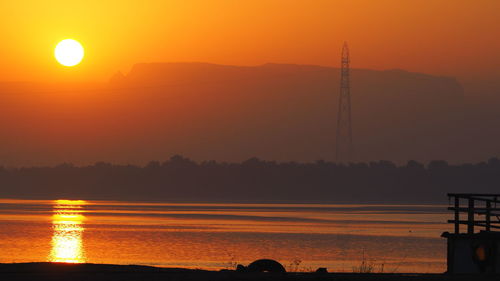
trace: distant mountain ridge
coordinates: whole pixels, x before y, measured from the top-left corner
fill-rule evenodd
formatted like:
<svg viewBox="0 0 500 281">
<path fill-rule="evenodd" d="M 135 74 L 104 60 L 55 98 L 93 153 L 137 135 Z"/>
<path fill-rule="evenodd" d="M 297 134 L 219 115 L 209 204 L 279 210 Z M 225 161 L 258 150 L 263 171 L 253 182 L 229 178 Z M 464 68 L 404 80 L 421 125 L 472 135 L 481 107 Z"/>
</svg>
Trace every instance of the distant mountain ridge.
<svg viewBox="0 0 500 281">
<path fill-rule="evenodd" d="M 340 74 L 339 68 L 309 65 L 267 64 L 256 66 L 233 66 L 204 63 L 138 63 L 126 74 L 116 73 L 109 83 L 91 87 L 83 85 L 62 87 L 33 85 L 0 86 L 0 93 L 23 92 L 24 95 L 1 95 L 0 100 L 8 110 L 0 111 L 0 138 L 4 145 L 0 145 L 0 159 L 7 163 L 58 163 L 63 162 L 92 163 L 98 160 L 122 163 L 144 163 L 154 159 L 162 160 L 174 154 L 181 154 L 196 160 L 241 161 L 255 156 L 262 159 L 282 161 L 314 161 L 319 159 L 334 160 L 335 134 Z M 351 84 L 355 154 L 353 161 L 390 160 L 403 163 L 410 159 L 425 162 L 438 159 L 475 162 L 497 155 L 496 142 L 500 140 L 500 134 L 490 134 L 488 130 L 477 131 L 483 121 L 480 108 L 469 109 L 465 103 L 463 88 L 455 79 L 399 70 L 383 70 L 351 69 Z M 16 127 L 6 120 L 16 120 Z"/>
<path fill-rule="evenodd" d="M 261 135 L 263 149 L 254 148 L 256 155 L 268 159 L 291 160 L 312 160 L 320 158 L 334 159 L 332 148 L 335 142 L 334 133 L 340 75 L 339 68 L 309 65 L 281 64 L 267 64 L 256 66 L 234 66 L 203 63 L 142 63 L 134 65 L 129 73 L 124 76 L 120 85 L 180 87 L 175 89 L 162 88 L 147 90 L 151 92 L 189 91 L 193 96 L 193 104 L 198 99 L 210 104 L 206 96 L 215 94 L 221 102 L 221 106 L 234 107 L 236 102 L 240 107 L 250 103 L 254 110 L 244 109 L 233 114 L 229 119 L 236 120 L 243 114 L 246 121 L 254 124 L 233 122 L 230 127 L 254 128 L 254 132 L 241 132 L 237 134 L 247 134 L 247 139 L 253 139 L 257 135 Z M 354 135 L 358 157 L 354 160 L 383 159 L 400 160 L 425 156 L 424 160 L 447 156 L 438 154 L 441 149 L 436 146 L 422 150 L 414 147 L 417 142 L 427 146 L 444 142 L 441 137 L 437 142 L 427 140 L 428 127 L 435 123 L 449 123 L 456 119 L 457 110 L 463 106 L 464 93 L 460 84 L 453 78 L 435 76 L 398 70 L 383 70 L 351 69 L 351 80 L 353 105 Z M 274 147 L 290 143 L 289 151 L 269 153 Z M 307 140 L 303 146 L 291 139 L 301 135 Z M 256 147 L 252 142 L 238 147 Z M 234 140 L 240 144 L 246 140 Z M 212 93 L 216 88 L 219 93 Z M 214 111 L 223 110 L 216 107 Z M 261 118 L 270 121 L 257 120 Z"/>
<path fill-rule="evenodd" d="M 340 71 L 340 68 L 314 65 L 288 64 L 268 63 L 255 66 L 240 66 L 195 62 L 182 62 L 174 63 L 138 63 L 133 66 L 128 74 L 124 75 L 119 72 L 112 77 L 120 76 L 120 82 L 135 83 L 158 83 L 186 81 L 194 81 L 202 79 L 207 80 L 224 77 L 227 79 L 225 81 L 243 76 L 249 79 L 266 77 L 274 75 L 288 75 L 305 73 L 310 72 L 319 72 Z M 361 69 L 355 68 L 350 71 L 359 72 L 375 72 L 380 73 L 408 75 L 418 79 L 445 79 L 455 84 L 462 91 L 461 87 L 455 78 L 443 76 L 435 76 L 427 74 L 415 72 L 411 72 L 400 69 L 377 70 Z"/>
</svg>

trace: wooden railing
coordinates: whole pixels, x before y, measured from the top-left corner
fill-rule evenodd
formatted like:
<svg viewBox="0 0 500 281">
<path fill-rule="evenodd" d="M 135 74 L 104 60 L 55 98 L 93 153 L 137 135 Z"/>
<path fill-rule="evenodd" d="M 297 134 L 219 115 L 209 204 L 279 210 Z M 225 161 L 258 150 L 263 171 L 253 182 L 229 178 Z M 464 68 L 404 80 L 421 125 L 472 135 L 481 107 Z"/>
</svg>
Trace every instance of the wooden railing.
<svg viewBox="0 0 500 281">
<path fill-rule="evenodd" d="M 497 203 L 500 207 L 500 194 L 485 194 L 463 193 L 449 193 L 448 196 L 450 199 L 454 198 L 454 207 L 449 207 L 448 210 L 454 211 L 454 220 L 448 220 L 448 223 L 454 223 L 454 230 L 455 234 L 460 234 L 460 224 L 467 225 L 467 234 L 474 234 L 474 226 L 484 227 L 484 231 L 493 231 L 490 229 L 500 229 L 500 208 L 497 208 Z M 460 220 L 460 213 L 467 213 L 467 220 Z M 485 217 L 485 220 L 475 220 L 476 215 Z M 466 207 L 461 207 L 461 201 L 466 201 Z"/>
</svg>

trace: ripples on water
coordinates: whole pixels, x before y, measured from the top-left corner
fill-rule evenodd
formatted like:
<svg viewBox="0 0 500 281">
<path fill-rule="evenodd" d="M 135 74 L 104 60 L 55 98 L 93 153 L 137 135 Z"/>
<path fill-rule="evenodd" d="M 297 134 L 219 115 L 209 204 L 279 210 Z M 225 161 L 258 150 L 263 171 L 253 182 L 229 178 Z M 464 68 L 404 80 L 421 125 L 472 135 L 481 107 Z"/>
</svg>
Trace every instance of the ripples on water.
<svg viewBox="0 0 500 281">
<path fill-rule="evenodd" d="M 215 269 L 234 267 L 235 263 L 246 263 L 259 258 L 274 258 L 287 266 L 304 270 L 326 267 L 331 271 L 350 272 L 364 260 L 377 271 L 392 272 L 442 272 L 445 268 L 446 241 L 440 237 L 441 232 L 449 230 L 449 226 L 444 223 L 448 218 L 446 206 L 428 205 L 338 205 L 316 204 L 183 204 L 66 200 L 0 200 L 0 262 L 29 262 L 34 261 L 112 263 Z"/>
</svg>

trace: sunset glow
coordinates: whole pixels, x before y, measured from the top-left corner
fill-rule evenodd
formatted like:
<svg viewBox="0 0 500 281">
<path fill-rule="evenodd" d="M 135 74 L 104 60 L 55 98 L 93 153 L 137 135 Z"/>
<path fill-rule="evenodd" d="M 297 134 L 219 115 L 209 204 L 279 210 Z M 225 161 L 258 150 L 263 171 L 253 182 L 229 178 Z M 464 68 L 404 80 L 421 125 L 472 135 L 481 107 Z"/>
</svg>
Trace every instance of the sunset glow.
<svg viewBox="0 0 500 281">
<path fill-rule="evenodd" d="M 126 1 L 0 0 L 0 217 L 0 275 L 2 280 L 45 280 L 52 276 L 73 281 L 192 280 L 196 281 L 275 278 L 302 281 L 321 279 L 435 281 L 491 276 L 500 273 L 499 251 L 500 247 L 500 192 L 500 66 L 500 0 L 457 1 L 385 0 L 166 0 Z"/>
<path fill-rule="evenodd" d="M 321 0 L 305 5 L 303 1 L 265 1 L 229 1 L 225 0 L 205 1 L 126 1 L 85 1 L 85 5 L 75 2 L 52 0 L 48 1 L 4 1 L 0 2 L 2 47 L 10 52 L 0 52 L 0 59 L 6 67 L 0 70 L 0 74 L 10 80 L 60 81 L 60 73 L 51 68 L 53 57 L 47 56 L 47 51 L 52 52 L 54 41 L 75 34 L 81 39 L 87 52 L 92 51 L 93 62 L 81 70 L 81 80 L 106 81 L 118 70 L 126 72 L 135 63 L 145 61 L 203 61 L 222 64 L 251 65 L 274 62 L 337 66 L 334 49 L 346 39 L 357 56 L 352 67 L 383 69 L 398 68 L 444 75 L 453 75 L 478 72 L 491 74 L 497 67 L 500 57 L 497 51 L 500 43 L 499 37 L 490 35 L 498 31 L 497 16 L 500 2 L 488 0 L 472 1 L 411 1 L 385 0 L 381 2 L 366 0 L 342 1 Z M 475 56 L 477 49 L 485 56 Z"/>
</svg>

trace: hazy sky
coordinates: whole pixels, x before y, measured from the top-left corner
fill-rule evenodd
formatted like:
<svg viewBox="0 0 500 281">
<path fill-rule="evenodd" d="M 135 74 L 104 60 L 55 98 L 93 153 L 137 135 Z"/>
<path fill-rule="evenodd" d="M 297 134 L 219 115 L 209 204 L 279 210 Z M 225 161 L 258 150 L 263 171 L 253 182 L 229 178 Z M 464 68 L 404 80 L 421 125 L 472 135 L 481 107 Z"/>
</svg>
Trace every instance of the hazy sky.
<svg viewBox="0 0 500 281">
<path fill-rule="evenodd" d="M 313 0 L 251 0 L 231 1 L 227 0 L 129 1 L 94 0 L 76 1 L 0 1 L 0 81 L 105 81 L 118 70 L 127 72 L 134 63 L 141 62 L 199 61 L 223 64 L 254 65 L 270 62 L 337 66 L 343 40 L 348 41 L 351 48 L 353 67 L 380 69 L 398 68 L 426 73 L 476 78 L 483 75 L 492 80 L 500 74 L 500 23 L 499 19 L 500 1 L 494 0 Z M 87 53 L 81 65 L 68 69 L 57 64 L 53 56 L 54 47 L 61 39 L 73 38 L 82 42 Z"/>
</svg>

